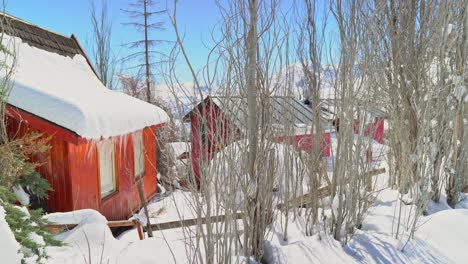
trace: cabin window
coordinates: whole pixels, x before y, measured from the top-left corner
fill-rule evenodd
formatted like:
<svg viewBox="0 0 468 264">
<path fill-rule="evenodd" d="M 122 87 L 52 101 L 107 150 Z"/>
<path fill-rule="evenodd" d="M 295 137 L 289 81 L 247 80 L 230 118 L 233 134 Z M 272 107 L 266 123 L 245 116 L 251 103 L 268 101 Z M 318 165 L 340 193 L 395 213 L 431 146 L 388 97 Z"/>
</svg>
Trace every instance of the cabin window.
<svg viewBox="0 0 468 264">
<path fill-rule="evenodd" d="M 133 135 L 133 140 L 134 160 L 134 167 L 135 177 L 142 177 L 145 173 L 145 158 L 144 149 L 143 134 L 142 132 L 138 132 Z"/>
<path fill-rule="evenodd" d="M 101 197 L 105 197 L 111 194 L 116 191 L 116 182 L 115 159 L 115 150 L 113 142 L 110 140 L 106 140 L 98 143 L 97 149 L 98 148 L 100 179 L 101 193 Z"/>
</svg>

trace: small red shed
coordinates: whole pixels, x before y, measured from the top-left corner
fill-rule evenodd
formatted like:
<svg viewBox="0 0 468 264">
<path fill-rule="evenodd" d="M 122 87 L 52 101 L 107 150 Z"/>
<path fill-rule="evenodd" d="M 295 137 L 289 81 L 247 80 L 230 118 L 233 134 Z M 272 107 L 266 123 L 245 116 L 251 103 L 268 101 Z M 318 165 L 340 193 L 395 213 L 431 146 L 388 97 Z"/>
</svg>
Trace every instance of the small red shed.
<svg viewBox="0 0 468 264">
<path fill-rule="evenodd" d="M 7 100 L 7 129 L 10 137 L 17 138 L 32 132 L 38 132 L 50 138 L 50 150 L 46 153 L 31 157 L 42 164 L 37 171 L 48 180 L 54 190 L 50 192 L 47 206 L 48 212 L 62 212 L 88 208 L 98 210 L 109 220 L 127 219 L 134 211 L 140 208 L 140 201 L 137 188 L 137 182 L 142 180 L 145 198 L 149 199 L 156 194 L 157 187 L 156 168 L 156 145 L 155 130 L 168 121 L 168 116 L 164 111 L 157 107 L 119 92 L 108 90 L 100 81 L 76 38 L 63 36 L 5 14 L 1 17 L 7 21 L 2 44 L 16 49 L 16 60 L 12 78 L 12 88 Z"/>
<path fill-rule="evenodd" d="M 232 141 L 238 140 L 243 138 L 245 134 L 247 122 L 247 98 L 238 96 L 208 96 L 185 116 L 183 120 L 191 122 L 191 145 L 192 167 L 195 178 L 198 185 L 200 183 L 201 167 L 205 167 L 203 163 L 207 165 L 217 152 Z M 288 96 L 272 96 L 262 100 L 262 107 L 268 107 L 270 114 L 265 118 L 269 118 L 270 123 L 278 132 L 272 140 L 276 142 L 285 142 L 296 145 L 300 150 L 307 151 L 311 151 L 311 146 L 316 143 L 322 145 L 322 156 L 330 156 L 330 132 L 324 130 L 322 138 L 323 142 L 317 142 L 319 137 L 310 133 L 310 126 L 313 114 L 311 109 L 295 98 Z M 292 130 L 284 131 L 284 126 L 289 126 Z M 329 127 L 325 124 L 322 124 L 324 128 Z"/>
<path fill-rule="evenodd" d="M 385 143 L 384 142 L 384 121 L 387 116 L 385 112 L 378 108 L 369 106 L 359 106 L 354 110 L 355 114 L 354 127 L 354 133 L 358 134 L 361 127 L 360 120 L 364 120 L 364 124 L 362 128 L 364 132 L 364 136 L 372 137 L 376 141 L 381 144 Z M 336 99 L 323 99 L 322 102 L 322 108 L 326 109 L 330 113 L 330 117 L 333 123 L 337 130 L 339 130 L 339 120 L 334 113 L 336 112 L 337 104 Z"/>
</svg>

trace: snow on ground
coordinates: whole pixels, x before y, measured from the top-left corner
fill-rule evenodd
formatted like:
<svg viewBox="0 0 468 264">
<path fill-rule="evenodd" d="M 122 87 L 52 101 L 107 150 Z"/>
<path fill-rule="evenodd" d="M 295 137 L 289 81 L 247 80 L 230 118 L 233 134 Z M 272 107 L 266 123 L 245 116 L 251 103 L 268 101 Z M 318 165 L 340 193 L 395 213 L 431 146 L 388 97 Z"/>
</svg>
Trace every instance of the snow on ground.
<svg viewBox="0 0 468 264">
<path fill-rule="evenodd" d="M 445 259 L 458 263 L 462 263 L 468 261 L 468 210 L 462 209 L 453 209 L 451 210 L 445 210 L 427 217 L 417 231 L 415 241 L 411 241 L 411 245 L 409 252 L 417 252 L 421 247 L 421 245 L 426 246 L 426 248 L 435 250 L 431 254 L 434 258 Z"/>
<path fill-rule="evenodd" d="M 180 155 L 186 152 L 190 152 L 191 146 L 191 142 L 172 142 L 168 143 L 170 151 L 174 161 L 174 164 L 171 170 L 172 175 L 174 178 L 173 184 L 180 187 L 179 182 L 185 182 L 189 181 L 190 174 L 189 171 L 192 168 L 189 168 L 189 162 L 190 157 L 188 155 L 186 158 L 178 159 Z"/>
<path fill-rule="evenodd" d="M 365 216 L 362 225 L 350 239 L 347 245 L 335 240 L 328 232 L 329 227 L 321 224 L 312 236 L 306 236 L 304 217 L 290 214 L 287 240 L 283 238 L 282 224 L 286 219 L 286 215 L 275 210 L 274 225 L 267 231 L 267 241 L 265 247 L 265 259 L 270 263 L 466 263 L 468 256 L 468 199 L 464 193 L 461 197 L 462 201 L 453 210 L 448 206 L 443 193 L 439 203 L 429 203 L 426 216 L 421 216 L 417 224 L 417 229 L 412 239 L 408 240 L 408 229 L 412 224 L 405 219 L 414 213 L 414 207 L 400 202 L 398 191 L 384 187 L 388 176 L 388 172 L 377 177 L 376 182 L 377 187 L 371 198 L 373 202 Z M 69 213 L 54 213 L 46 216 L 49 221 L 65 224 L 70 223 L 79 223 L 78 228 L 58 234 L 57 238 L 65 242 L 67 246 L 58 248 L 52 247 L 47 250 L 51 257 L 48 263 L 82 263 L 90 259 L 94 262 L 112 263 L 197 263 L 194 247 L 196 227 L 171 229 L 154 232 L 154 237 L 140 241 L 136 229 L 132 229 L 123 233 L 117 238 L 113 237 L 104 217 L 94 210 L 81 210 Z M 152 223 L 160 223 L 195 218 L 194 204 L 198 201 L 204 206 L 204 202 L 198 194 L 176 190 L 158 196 L 149 203 L 148 208 Z M 376 167 L 387 167 L 386 162 L 379 157 L 374 160 Z M 143 209 L 133 217 L 140 219 L 145 224 L 146 220 Z M 385 152 L 385 147 L 373 144 L 374 153 Z M 396 216 L 401 209 L 403 213 L 402 221 L 398 225 Z M 2 221 L 2 212 L 0 209 L 0 233 L 3 238 Z M 18 244 L 11 243 L 6 245 L 14 248 Z M 399 227 L 399 237 L 395 238 L 397 227 Z M 330 209 L 325 208 L 325 215 L 329 214 Z"/>
<path fill-rule="evenodd" d="M 41 117 L 70 130 L 87 139 L 97 139 L 130 133 L 152 125 L 168 122 L 168 116 L 162 109 L 127 95 L 123 93 L 109 90 L 99 81 L 86 60 L 82 55 L 76 55 L 72 58 L 43 50 L 32 46 L 15 37 L 4 36 L 3 43 L 16 51 L 17 59 L 12 78 L 14 84 L 7 100 L 12 105 Z"/>
<path fill-rule="evenodd" d="M 163 197 L 159 196 L 155 197 L 148 205 L 148 209 L 151 223 L 158 223 L 181 220 L 182 219 L 190 219 L 196 217 L 194 205 L 193 205 L 195 200 L 200 198 L 190 192 L 186 192 L 177 190 Z M 134 215 L 134 217 L 144 224 L 146 224 L 146 218 L 145 213 L 143 208 L 138 214 Z"/>
<path fill-rule="evenodd" d="M 354 259 L 348 255 L 340 243 L 332 238 L 332 236 L 323 232 L 312 236 L 307 236 L 305 232 L 305 225 L 304 218 L 300 216 L 296 216 L 296 220 L 292 215 L 289 219 L 287 234 L 287 240 L 284 239 L 284 231 L 279 224 L 284 222 L 286 219 L 285 215 L 278 213 L 274 228 L 271 233 L 265 249 L 266 259 L 269 263 L 353 263 Z"/>
<path fill-rule="evenodd" d="M 397 215 L 400 205 L 404 216 L 406 216 L 414 212 L 414 208 L 398 202 L 399 193 L 394 190 L 387 189 L 382 191 L 376 196 L 374 204 L 370 207 L 363 222 L 361 230 L 358 230 L 350 242 L 347 248 L 348 252 L 354 257 L 357 262 L 372 263 L 410 263 L 415 262 L 432 263 L 433 257 L 430 252 L 422 251 L 402 251 L 408 236 L 405 232 L 410 225 L 406 222 L 406 217 L 403 218 L 399 226 L 397 221 Z M 421 242 L 416 238 L 407 245 L 406 249 Z M 398 225 L 401 239 L 394 238 Z M 444 260 L 443 256 L 439 260 Z"/>
<path fill-rule="evenodd" d="M 180 229 L 173 229 L 169 230 L 154 232 L 154 238 L 147 238 L 143 240 L 139 240 L 137 233 L 134 229 L 120 236 L 119 241 L 128 241 L 130 244 L 122 251 L 122 255 L 119 259 L 118 263 L 159 263 L 189 263 L 187 255 L 186 246 L 184 239 L 184 232 Z"/>
<path fill-rule="evenodd" d="M 400 239 L 394 238 L 396 224 L 394 218 L 398 195 L 397 191 L 388 189 L 379 193 L 375 201 L 363 223 L 362 228 L 355 233 L 348 244 L 344 246 L 322 230 L 314 236 L 305 236 L 303 218 L 297 217 L 295 221 L 291 217 L 288 229 L 288 240 L 284 241 L 280 227 L 274 230 L 267 248 L 270 263 L 402 263 L 465 263 L 468 258 L 468 210 L 462 209 L 449 209 L 421 218 L 414 238 L 407 243 L 407 236 L 400 235 Z M 410 206 L 404 206 L 408 214 Z M 401 226 L 403 232 L 405 229 L 405 222 Z"/>
<path fill-rule="evenodd" d="M 464 263 L 468 256 L 467 248 L 468 244 L 468 209 L 446 209 L 421 218 L 420 225 L 413 239 L 407 243 L 406 236 L 396 240 L 393 235 L 395 227 L 394 219 L 395 209 L 399 206 L 397 202 L 398 194 L 395 190 L 385 189 L 377 194 L 361 229 L 357 231 L 348 244 L 344 246 L 321 228 L 314 236 L 306 236 L 303 219 L 299 216 L 294 220 L 291 215 L 288 231 L 288 238 L 285 242 L 279 223 L 285 220 L 285 215 L 277 211 L 275 228 L 269 230 L 265 251 L 267 263 Z M 66 247 L 53 247 L 46 249 L 51 257 L 47 263 L 82 263 L 91 259 L 93 263 L 102 261 L 104 263 L 192 263 L 195 257 L 193 247 L 195 227 L 183 229 L 179 228 L 153 232 L 155 237 L 139 240 L 136 228 L 125 232 L 116 239 L 112 235 L 104 217 L 94 210 L 81 210 L 69 213 L 56 213 L 47 215 L 48 220 L 60 223 L 79 223 L 78 227 L 55 236 L 66 243 Z M 195 217 L 189 202 L 197 198 L 191 192 L 173 191 L 165 197 L 151 201 L 149 208 L 152 223 L 159 223 Z M 0 208 L 0 232 L 3 238 L 2 227 L 2 212 Z M 404 210 L 411 209 L 404 204 Z M 1 243 L 6 243 L 2 238 Z"/>
<path fill-rule="evenodd" d="M 48 261 L 48 263 L 108 263 L 114 263 L 118 259 L 119 253 L 125 247 L 127 243 L 122 243 L 114 238 L 108 226 L 106 218 L 96 211 L 88 209 L 64 213 L 55 213 L 45 216 L 49 221 L 60 224 L 78 223 L 77 227 L 65 232 L 58 234 L 56 238 L 64 242 L 67 246 L 59 247 L 52 247 L 48 248 L 47 252 L 51 257 Z"/>
<path fill-rule="evenodd" d="M 18 252 L 20 248 L 19 243 L 15 239 L 14 235 L 5 219 L 5 212 L 4 208 L 0 205 L 0 257 L 2 263 L 14 264 L 21 263 L 22 254 L 21 256 Z"/>
<path fill-rule="evenodd" d="M 114 238 L 107 224 L 107 220 L 100 214 L 93 210 L 81 210 L 67 213 L 55 213 L 47 215 L 48 220 L 60 223 L 80 223 L 77 227 L 71 230 L 58 234 L 56 238 L 66 243 L 66 246 L 60 247 L 50 247 L 46 249 L 50 257 L 47 263 L 59 264 L 64 263 L 138 263 L 185 263 L 187 258 L 185 252 L 185 243 L 182 237 L 181 231 L 177 229 L 164 232 L 155 232 L 155 237 L 146 239 L 140 241 L 136 230 L 134 229 L 124 233 L 119 239 Z M 173 253 L 177 257 L 175 262 L 174 262 Z"/>
</svg>

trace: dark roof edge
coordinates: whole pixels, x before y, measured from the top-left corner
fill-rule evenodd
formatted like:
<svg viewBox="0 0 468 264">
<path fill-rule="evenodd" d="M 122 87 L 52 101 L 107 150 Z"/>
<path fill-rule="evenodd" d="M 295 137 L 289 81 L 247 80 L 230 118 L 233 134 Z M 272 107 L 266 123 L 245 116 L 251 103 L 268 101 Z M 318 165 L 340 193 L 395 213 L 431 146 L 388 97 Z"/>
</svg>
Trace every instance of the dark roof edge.
<svg viewBox="0 0 468 264">
<path fill-rule="evenodd" d="M 182 120 L 185 121 L 189 121 L 196 110 L 197 112 L 198 110 L 202 105 L 205 105 L 209 102 L 207 101 L 212 101 L 211 98 L 212 96 L 209 95 L 207 96 L 191 110 L 184 116 Z"/>
<path fill-rule="evenodd" d="M 43 27 L 41 27 L 37 25 L 25 20 L 7 13 L 0 11 L 0 16 L 8 17 L 8 18 L 16 20 L 23 23 L 40 29 L 56 35 L 66 38 L 70 38 L 70 37 Z"/>
<path fill-rule="evenodd" d="M 97 78 L 103 83 L 97 72 L 90 59 L 83 48 L 77 37 L 73 34 L 69 37 L 53 31 L 39 26 L 31 23 L 22 19 L 9 14 L 8 13 L 0 12 L 0 19 L 3 18 L 9 19 L 27 25 L 27 27 L 34 28 L 43 32 L 47 32 L 47 34 L 55 35 L 55 37 L 66 39 L 73 42 L 76 47 L 72 47 L 76 50 L 74 55 L 81 54 L 86 60 L 88 64 Z M 49 49 L 54 49 L 54 47 L 39 47 L 42 46 L 38 43 L 30 43 L 32 42 L 36 42 L 29 39 L 24 39 L 21 34 L 14 31 L 18 30 L 20 31 L 25 29 L 19 29 L 12 26 L 11 29 L 12 30 L 11 34 L 19 38 L 23 40 L 22 41 L 41 49 L 51 52 Z M 73 52 L 69 51 L 60 51 L 66 53 L 73 54 Z M 28 32 L 29 34 L 33 34 L 32 32 Z"/>
<path fill-rule="evenodd" d="M 71 38 L 44 28 L 38 26 L 5 13 L 0 13 L 0 18 L 2 25 L 1 31 L 10 36 L 19 38 L 22 42 L 39 49 L 65 56 L 72 57 L 78 54 L 82 55 L 83 53 L 78 46 L 76 42 Z"/>
<path fill-rule="evenodd" d="M 91 62 L 91 61 L 86 53 L 82 47 L 79 41 L 75 35 L 73 33 L 70 38 L 73 39 L 81 51 L 82 54 L 85 58 L 88 64 L 94 73 L 95 75 L 104 86 L 104 82 L 103 84 L 102 80 L 97 73 L 96 69 L 95 68 Z"/>
</svg>

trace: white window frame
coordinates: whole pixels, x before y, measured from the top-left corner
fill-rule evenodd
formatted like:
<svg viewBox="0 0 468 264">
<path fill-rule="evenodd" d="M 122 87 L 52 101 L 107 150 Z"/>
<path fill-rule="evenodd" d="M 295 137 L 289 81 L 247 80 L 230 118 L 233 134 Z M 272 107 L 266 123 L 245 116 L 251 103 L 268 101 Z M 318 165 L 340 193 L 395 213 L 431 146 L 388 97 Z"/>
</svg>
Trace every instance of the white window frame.
<svg viewBox="0 0 468 264">
<path fill-rule="evenodd" d="M 98 143 L 97 146 L 98 154 L 100 183 L 101 193 L 101 198 L 104 198 L 112 194 L 117 191 L 116 173 L 115 158 L 115 148 L 113 140 L 105 140 Z"/>
<path fill-rule="evenodd" d="M 143 135 L 142 131 L 141 131 L 134 133 L 132 137 L 133 141 L 134 163 L 134 172 L 135 178 L 139 178 L 144 176 L 146 171 L 145 170 L 145 149 Z"/>
</svg>

